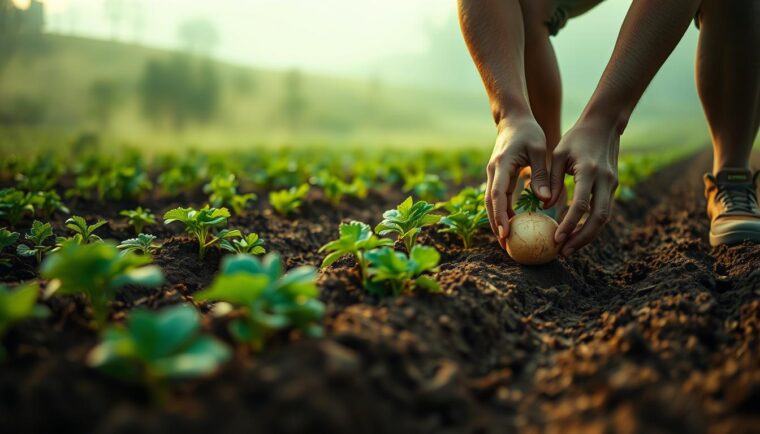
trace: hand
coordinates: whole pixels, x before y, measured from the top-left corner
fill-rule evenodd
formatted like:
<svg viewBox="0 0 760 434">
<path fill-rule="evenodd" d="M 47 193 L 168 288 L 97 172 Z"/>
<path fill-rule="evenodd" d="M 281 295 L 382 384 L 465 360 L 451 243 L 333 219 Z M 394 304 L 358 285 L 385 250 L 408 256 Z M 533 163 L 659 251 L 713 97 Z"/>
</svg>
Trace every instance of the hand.
<svg viewBox="0 0 760 434">
<path fill-rule="evenodd" d="M 555 233 L 555 241 L 561 245 L 561 254 L 566 257 L 592 241 L 602 228 L 610 219 L 614 193 L 617 187 L 617 173 L 619 142 L 620 135 L 615 128 L 590 121 L 581 121 L 566 133 L 553 153 L 551 179 L 552 198 L 546 206 L 551 206 L 557 201 L 566 173 L 574 176 L 575 187 L 571 206 Z M 580 228 L 576 229 L 579 222 L 586 213 L 590 215 Z"/>
<path fill-rule="evenodd" d="M 515 214 L 512 208 L 512 195 L 514 191 L 520 170 L 525 167 L 531 167 L 531 185 L 538 197 L 544 201 L 548 201 L 551 197 L 551 192 L 546 162 L 546 140 L 542 129 L 532 117 L 504 120 L 499 126 L 499 130 L 494 149 L 487 167 L 487 186 L 485 194 L 486 207 L 492 231 L 497 237 L 501 246 L 506 249 L 506 239 L 509 233 L 509 218 Z"/>
</svg>

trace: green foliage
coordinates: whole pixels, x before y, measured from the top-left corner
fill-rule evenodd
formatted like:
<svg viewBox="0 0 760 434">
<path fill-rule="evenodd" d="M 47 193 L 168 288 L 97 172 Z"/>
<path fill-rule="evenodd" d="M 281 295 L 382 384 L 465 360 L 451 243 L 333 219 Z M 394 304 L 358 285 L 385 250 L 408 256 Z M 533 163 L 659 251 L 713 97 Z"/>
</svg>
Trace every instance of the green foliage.
<svg viewBox="0 0 760 434">
<path fill-rule="evenodd" d="M 286 216 L 297 211 L 300 207 L 304 198 L 306 197 L 309 191 L 309 184 L 303 184 L 298 187 L 294 187 L 284 190 L 269 192 L 269 200 L 272 207 L 281 215 Z"/>
<path fill-rule="evenodd" d="M 195 295 L 195 300 L 213 300 L 229 303 L 241 309 L 243 316 L 230 322 L 230 332 L 238 340 L 249 344 L 255 350 L 262 349 L 268 336 L 278 330 L 296 328 L 311 336 L 318 336 L 322 334 L 322 327 L 318 324 L 324 313 L 324 305 L 317 299 L 318 289 L 315 283 L 316 271 L 313 267 L 298 267 L 283 274 L 283 266 L 281 258 L 275 254 L 268 254 L 263 260 L 247 255 L 230 256 L 223 260 L 222 270 L 209 288 Z"/>
<path fill-rule="evenodd" d="M 58 247 L 62 246 L 64 243 L 71 242 L 77 244 L 88 244 L 102 241 L 102 239 L 93 232 L 107 223 L 106 220 L 101 219 L 92 225 L 88 225 L 85 219 L 80 216 L 72 216 L 71 218 L 67 219 L 65 223 L 67 228 L 74 232 L 74 235 L 70 237 L 58 237 L 56 243 Z"/>
<path fill-rule="evenodd" d="M 412 249 L 416 241 L 416 238 L 422 227 L 430 226 L 438 222 L 441 217 L 430 213 L 434 210 L 434 205 L 424 201 L 413 202 L 411 195 L 395 209 L 389 210 L 383 213 L 383 221 L 375 227 L 375 232 L 383 237 L 390 234 L 396 234 L 404 243 L 409 253 Z"/>
<path fill-rule="evenodd" d="M 142 234 L 145 225 L 156 224 L 155 215 L 148 210 L 141 207 L 138 207 L 133 210 L 124 210 L 120 212 L 120 215 L 126 217 L 128 222 L 134 229 L 136 234 Z"/>
<path fill-rule="evenodd" d="M 441 230 L 441 232 L 448 232 L 456 234 L 462 239 L 465 249 L 469 249 L 472 244 L 472 237 L 477 233 L 479 229 L 488 225 L 488 219 L 486 210 L 482 208 L 473 213 L 468 211 L 462 211 L 450 214 L 442 218 L 439 222 L 448 227 Z"/>
<path fill-rule="evenodd" d="M 139 382 L 148 386 L 159 400 L 164 394 L 167 381 L 173 379 L 192 378 L 211 374 L 232 356 L 229 349 L 216 338 L 201 334 L 199 313 L 192 307 L 187 305 L 179 305 L 165 308 L 158 312 L 136 310 L 132 312 L 126 322 L 126 326 L 112 326 L 105 330 L 100 343 L 88 354 L 87 361 L 89 365 L 121 380 Z"/>
<path fill-rule="evenodd" d="M 233 230 L 223 229 L 216 232 L 215 230 L 220 228 L 226 225 L 231 213 L 225 208 L 211 208 L 207 206 L 198 210 L 191 208 L 176 208 L 164 214 L 165 224 L 169 224 L 173 222 L 182 222 L 185 226 L 185 231 L 195 237 L 199 244 L 199 257 L 203 259 L 207 248 L 226 238 L 241 236 L 240 230 Z"/>
<path fill-rule="evenodd" d="M 50 281 L 47 288 L 47 293 L 70 294 L 84 294 L 91 304 L 95 326 L 100 329 L 106 322 L 110 302 L 118 290 L 127 285 L 133 285 L 145 287 L 157 287 L 163 283 L 163 275 L 159 267 L 150 265 L 151 259 L 147 256 L 141 256 L 126 252 L 122 253 L 113 245 L 107 242 L 87 244 L 66 243 L 60 250 L 50 255 L 41 266 L 41 275 Z"/>
<path fill-rule="evenodd" d="M 389 294 L 398 295 L 406 291 L 412 291 L 418 288 L 431 292 L 440 292 L 440 285 L 429 276 L 422 273 L 436 271 L 440 258 L 439 253 L 432 247 L 416 245 L 412 248 L 409 256 L 402 252 L 395 251 L 389 247 L 385 247 L 367 252 L 365 256 L 369 263 L 368 273 L 370 277 L 367 288 L 370 292 L 379 295 L 385 295 Z"/>
<path fill-rule="evenodd" d="M 42 218 L 47 219 L 51 217 L 57 212 L 68 214 L 70 211 L 68 207 L 63 203 L 58 193 L 52 189 L 47 191 L 38 191 L 32 195 L 31 194 L 30 201 L 34 208 Z"/>
<path fill-rule="evenodd" d="M 17 248 L 17 255 L 25 257 L 35 257 L 38 263 L 42 262 L 42 258 L 45 253 L 53 249 L 53 246 L 45 244 L 45 241 L 53 236 L 52 226 L 48 223 L 43 223 L 35 219 L 29 232 L 25 236 L 26 241 L 30 242 L 32 244 L 19 244 Z"/>
<path fill-rule="evenodd" d="M 0 253 L 1 255 L 3 250 L 12 245 L 18 240 L 20 234 L 16 232 L 12 232 L 4 228 L 0 228 Z M 11 264 L 9 259 L 0 258 L 0 267 L 9 267 Z"/>
<path fill-rule="evenodd" d="M 430 201 L 440 200 L 444 198 L 446 193 L 446 184 L 440 179 L 438 175 L 420 172 L 418 173 L 412 173 L 406 176 L 403 188 L 404 192 L 411 193 L 419 198 L 423 200 Z"/>
<path fill-rule="evenodd" d="M 221 248 L 230 252 L 239 254 L 260 255 L 265 253 L 264 242 L 256 233 L 250 233 L 246 235 L 241 235 L 241 238 L 224 239 L 220 241 Z"/>
<path fill-rule="evenodd" d="M 525 188 L 518 199 L 515 206 L 516 210 L 522 210 L 528 212 L 535 212 L 541 207 L 541 203 L 539 198 L 534 193 L 531 188 Z"/>
<path fill-rule="evenodd" d="M 142 193 L 148 191 L 152 188 L 152 183 L 147 174 L 139 165 L 114 166 L 106 172 L 98 175 L 97 184 L 98 198 L 103 199 L 118 200 L 139 198 Z"/>
<path fill-rule="evenodd" d="M 125 240 L 120 243 L 117 248 L 125 252 L 138 253 L 144 255 L 152 256 L 161 246 L 160 244 L 154 243 L 156 236 L 149 234 L 140 233 L 137 237 Z"/>
<path fill-rule="evenodd" d="M 359 198 L 366 198 L 368 190 L 366 183 L 361 177 L 355 177 L 351 183 L 347 183 L 325 170 L 311 179 L 312 184 L 316 185 L 322 188 L 326 198 L 335 205 L 339 204 L 344 195 L 353 196 Z"/>
<path fill-rule="evenodd" d="M 239 184 L 234 174 L 218 175 L 213 177 L 210 183 L 206 184 L 203 189 L 205 193 L 210 194 L 209 199 L 211 206 L 218 207 L 225 205 L 230 206 L 237 215 L 242 214 L 247 207 L 249 202 L 256 198 L 255 193 L 242 194 L 238 194 L 237 189 Z"/>
<path fill-rule="evenodd" d="M 361 271 L 362 278 L 365 282 L 367 278 L 367 262 L 365 258 L 365 253 L 370 250 L 384 246 L 392 246 L 394 241 L 383 238 L 378 238 L 372 231 L 371 227 L 364 223 L 352 220 L 349 224 L 341 223 L 339 227 L 339 238 L 326 244 L 319 249 L 319 252 L 326 252 L 330 253 L 324 259 L 321 266 L 326 267 L 330 265 L 340 258 L 347 255 L 353 255 L 356 259 Z"/>
<path fill-rule="evenodd" d="M 26 284 L 12 290 L 3 284 L 0 284 L 0 339 L 14 324 L 27 319 L 44 317 L 47 313 L 47 309 L 42 306 L 36 305 L 39 293 L 39 287 L 35 284 Z M 4 357 L 4 349 L 0 345 L 0 362 Z"/>
<path fill-rule="evenodd" d="M 465 212 L 472 213 L 484 208 L 485 183 L 479 187 L 467 187 L 463 189 L 456 195 L 450 198 L 447 202 L 438 204 L 436 207 L 443 208 L 451 213 Z"/>
<path fill-rule="evenodd" d="M 32 195 L 13 188 L 0 189 L 0 219 L 10 223 L 11 226 L 16 226 L 25 215 L 33 215 L 35 211 L 32 201 Z"/>
</svg>

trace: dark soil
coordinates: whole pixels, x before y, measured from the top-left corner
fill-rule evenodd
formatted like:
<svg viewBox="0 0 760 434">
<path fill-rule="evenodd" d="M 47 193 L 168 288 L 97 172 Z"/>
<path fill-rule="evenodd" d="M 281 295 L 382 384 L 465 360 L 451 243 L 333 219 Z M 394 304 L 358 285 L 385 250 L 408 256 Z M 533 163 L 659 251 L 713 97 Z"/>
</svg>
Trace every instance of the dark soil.
<svg viewBox="0 0 760 434">
<path fill-rule="evenodd" d="M 639 186 L 636 200 L 619 205 L 612 221 L 594 243 L 573 257 L 532 269 L 516 265 L 486 232 L 478 236 L 475 248 L 464 252 L 456 238 L 426 230 L 421 241 L 442 251 L 441 282 L 444 294 L 415 294 L 394 298 L 369 297 L 360 287 L 354 261 L 344 258 L 320 274 L 321 297 L 327 306 L 325 339 L 306 339 L 294 334 L 276 339 L 263 354 L 240 353 L 214 377 L 176 384 L 166 407 L 155 407 L 141 387 L 113 380 L 87 367 L 83 360 L 98 338 L 87 326 L 87 312 L 81 300 L 59 297 L 46 301 L 53 314 L 46 320 L 29 321 L 12 330 L 3 341 L 10 357 L 0 370 L 0 431 L 32 433 L 211 433 L 502 433 L 506 432 L 737 433 L 760 432 L 760 245 L 709 248 L 700 174 L 710 165 L 706 154 L 683 160 L 659 172 Z M 264 203 L 231 223 L 236 227 L 261 234 L 269 251 L 279 251 L 291 266 L 320 263 L 319 247 L 337 235 L 337 222 L 356 219 L 376 224 L 383 210 L 393 207 L 404 197 L 399 191 L 387 191 L 362 201 L 346 200 L 336 209 L 314 192 L 298 218 L 284 219 L 272 214 Z M 212 250 L 204 261 L 197 260 L 195 244 L 171 226 L 147 228 L 163 237 L 165 245 L 156 258 L 168 281 L 161 291 L 132 290 L 119 295 L 113 319 L 120 320 L 133 306 L 154 307 L 192 301 L 193 293 L 211 283 L 222 255 Z M 72 211 L 113 219 L 103 236 L 123 239 L 131 235 L 117 214 L 121 206 L 81 202 Z M 35 278 L 33 262 L 17 262 L 3 281 Z M 176 200 L 153 198 L 148 205 L 158 214 L 178 204 Z M 227 340 L 222 326 L 206 316 L 206 329 Z"/>
</svg>

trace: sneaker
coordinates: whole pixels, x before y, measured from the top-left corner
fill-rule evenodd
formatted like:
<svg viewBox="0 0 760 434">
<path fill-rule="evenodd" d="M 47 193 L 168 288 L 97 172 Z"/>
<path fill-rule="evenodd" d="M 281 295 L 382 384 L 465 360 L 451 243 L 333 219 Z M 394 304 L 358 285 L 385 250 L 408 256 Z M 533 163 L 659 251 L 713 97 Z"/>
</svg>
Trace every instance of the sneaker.
<svg viewBox="0 0 760 434">
<path fill-rule="evenodd" d="M 739 169 L 726 169 L 715 175 L 709 174 L 704 174 L 705 194 L 707 201 L 707 212 L 711 221 L 709 238 L 711 246 L 740 244 L 745 241 L 760 242 L 760 208 L 758 207 L 757 182 L 760 177 L 760 171 L 756 172 L 753 177 L 750 171 Z"/>
</svg>

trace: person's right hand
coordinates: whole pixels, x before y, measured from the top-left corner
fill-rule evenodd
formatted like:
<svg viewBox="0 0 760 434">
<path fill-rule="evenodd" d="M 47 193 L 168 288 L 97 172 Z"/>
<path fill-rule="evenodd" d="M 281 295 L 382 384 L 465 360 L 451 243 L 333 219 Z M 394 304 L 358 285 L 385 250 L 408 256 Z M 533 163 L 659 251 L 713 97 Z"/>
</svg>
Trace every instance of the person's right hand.
<svg viewBox="0 0 760 434">
<path fill-rule="evenodd" d="M 485 195 L 485 202 L 492 230 L 497 237 L 502 248 L 506 248 L 506 239 L 509 233 L 509 220 L 514 214 L 512 207 L 512 198 L 521 168 L 531 167 L 531 185 L 535 194 L 543 201 L 547 202 L 552 198 L 546 161 L 546 140 L 543 130 L 531 116 L 517 119 L 506 119 L 499 124 L 497 139 L 487 169 L 487 185 Z"/>
</svg>

